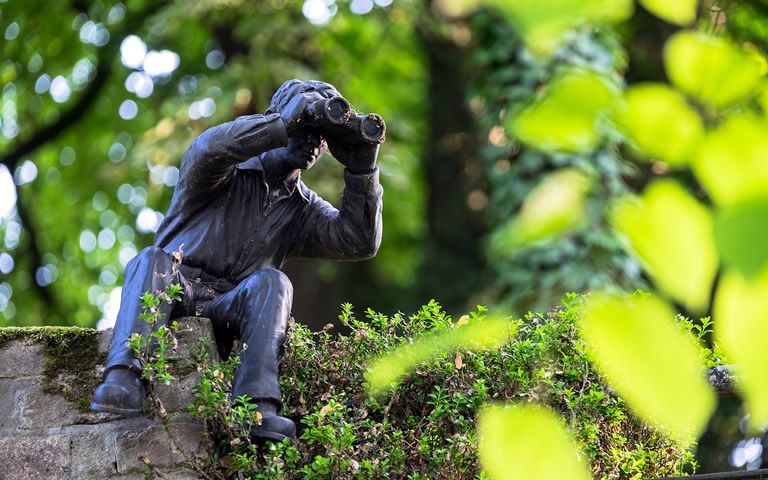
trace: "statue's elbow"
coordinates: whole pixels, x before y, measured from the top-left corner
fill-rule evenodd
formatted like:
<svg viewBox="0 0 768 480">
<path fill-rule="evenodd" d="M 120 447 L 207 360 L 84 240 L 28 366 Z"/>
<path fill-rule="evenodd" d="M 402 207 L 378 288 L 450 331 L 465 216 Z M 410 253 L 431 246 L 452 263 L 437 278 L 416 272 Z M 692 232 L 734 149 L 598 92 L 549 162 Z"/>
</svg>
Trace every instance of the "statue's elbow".
<svg viewBox="0 0 768 480">
<path fill-rule="evenodd" d="M 376 255 L 380 247 L 381 243 L 381 239 L 380 235 L 378 235 L 369 241 L 364 244 L 358 253 L 361 260 L 364 260 L 372 258 Z"/>
</svg>

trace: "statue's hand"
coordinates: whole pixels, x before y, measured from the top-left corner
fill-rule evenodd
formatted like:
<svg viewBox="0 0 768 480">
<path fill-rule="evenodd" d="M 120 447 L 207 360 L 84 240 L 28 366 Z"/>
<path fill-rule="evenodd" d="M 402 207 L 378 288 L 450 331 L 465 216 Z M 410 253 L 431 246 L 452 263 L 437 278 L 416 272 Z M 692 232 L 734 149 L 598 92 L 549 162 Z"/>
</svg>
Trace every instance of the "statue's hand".
<svg viewBox="0 0 768 480">
<path fill-rule="evenodd" d="M 296 93 L 279 113 L 285 125 L 288 136 L 293 137 L 297 134 L 305 130 L 307 106 L 312 103 L 323 98 L 320 94 L 314 91 L 308 91 L 310 92 Z"/>
<path fill-rule="evenodd" d="M 326 139 L 330 153 L 352 173 L 363 174 L 371 173 L 376 168 L 376 164 L 379 147 L 379 143 L 373 144 L 369 143 L 351 144 L 345 143 L 336 139 L 328 138 Z"/>
</svg>

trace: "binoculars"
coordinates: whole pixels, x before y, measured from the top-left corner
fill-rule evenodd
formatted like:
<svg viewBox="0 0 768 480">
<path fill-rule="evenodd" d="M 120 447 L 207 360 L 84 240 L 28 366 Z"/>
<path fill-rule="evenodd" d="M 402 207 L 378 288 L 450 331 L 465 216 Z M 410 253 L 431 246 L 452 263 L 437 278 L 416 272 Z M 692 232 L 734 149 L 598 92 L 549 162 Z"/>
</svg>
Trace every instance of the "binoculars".
<svg viewBox="0 0 768 480">
<path fill-rule="evenodd" d="M 375 144 L 384 142 L 386 127 L 383 118 L 379 115 L 374 113 L 363 115 L 357 113 L 344 98 L 337 96 L 316 101 L 307 105 L 305 113 L 305 121 L 307 125 L 317 128 L 321 135 L 330 138 L 336 138 L 349 144 L 371 143 Z"/>
</svg>

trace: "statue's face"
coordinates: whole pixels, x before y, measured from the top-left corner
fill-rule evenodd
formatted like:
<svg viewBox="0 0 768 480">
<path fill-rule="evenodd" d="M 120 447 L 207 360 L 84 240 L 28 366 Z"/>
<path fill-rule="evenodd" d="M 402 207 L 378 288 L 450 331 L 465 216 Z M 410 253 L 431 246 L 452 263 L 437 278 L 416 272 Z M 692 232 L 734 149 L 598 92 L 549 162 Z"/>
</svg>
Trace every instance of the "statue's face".
<svg viewBox="0 0 768 480">
<path fill-rule="evenodd" d="M 311 168 L 316 162 L 319 157 L 328 149 L 325 140 L 318 134 L 314 132 L 309 132 L 304 136 L 299 136 L 289 139 L 289 143 L 285 148 L 285 160 L 294 168 L 305 170 Z"/>
</svg>

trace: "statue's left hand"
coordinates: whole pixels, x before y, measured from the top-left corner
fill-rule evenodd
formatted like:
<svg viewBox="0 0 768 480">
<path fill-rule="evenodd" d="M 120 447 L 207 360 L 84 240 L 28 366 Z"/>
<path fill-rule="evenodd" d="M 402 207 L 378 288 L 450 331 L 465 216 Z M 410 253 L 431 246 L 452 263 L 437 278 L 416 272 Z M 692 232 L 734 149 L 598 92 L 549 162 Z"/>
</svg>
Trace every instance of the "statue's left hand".
<svg viewBox="0 0 768 480">
<path fill-rule="evenodd" d="M 336 139 L 326 138 L 328 147 L 332 155 L 352 173 L 361 174 L 372 173 L 375 169 L 379 148 L 379 144 L 361 143 L 363 144 L 350 144 L 344 143 Z"/>
</svg>

